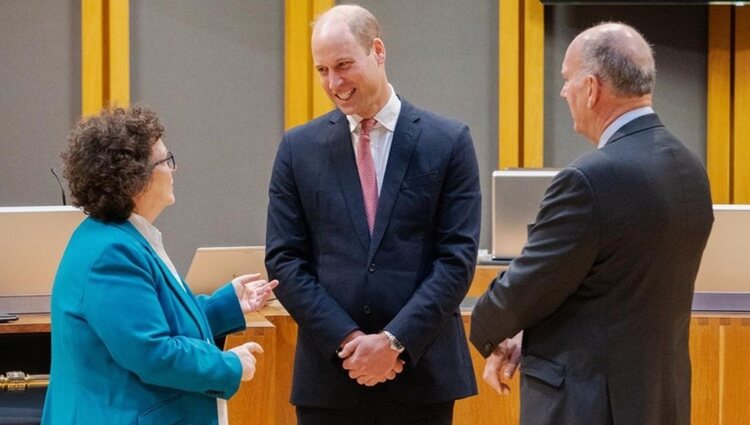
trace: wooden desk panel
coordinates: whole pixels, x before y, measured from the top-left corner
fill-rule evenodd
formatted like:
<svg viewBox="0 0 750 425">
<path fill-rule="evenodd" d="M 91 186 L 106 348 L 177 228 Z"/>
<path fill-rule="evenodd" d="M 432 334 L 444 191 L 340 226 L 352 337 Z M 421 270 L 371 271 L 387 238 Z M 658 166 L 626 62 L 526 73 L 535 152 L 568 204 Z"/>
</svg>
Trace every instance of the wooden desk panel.
<svg viewBox="0 0 750 425">
<path fill-rule="evenodd" d="M 499 272 L 507 269 L 507 266 L 478 265 L 475 270 L 475 274 L 466 297 L 478 297 L 484 293 L 494 279 L 498 276 Z"/>
<path fill-rule="evenodd" d="M 276 330 L 273 324 L 257 313 L 246 314 L 247 330 L 228 335 L 225 341 L 225 349 L 229 349 L 243 344 L 247 342 L 257 342 L 265 351 L 261 354 L 256 354 L 256 372 L 252 380 L 241 384 L 240 390 L 228 401 L 229 423 L 233 425 L 275 425 L 276 395 L 278 391 L 276 376 L 277 345 Z"/>
</svg>

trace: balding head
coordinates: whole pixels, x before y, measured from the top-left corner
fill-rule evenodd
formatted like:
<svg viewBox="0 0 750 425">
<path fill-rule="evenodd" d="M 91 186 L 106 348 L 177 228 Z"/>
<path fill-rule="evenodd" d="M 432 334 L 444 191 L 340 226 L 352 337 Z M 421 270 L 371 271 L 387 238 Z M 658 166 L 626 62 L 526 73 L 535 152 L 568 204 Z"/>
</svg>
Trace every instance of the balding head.
<svg viewBox="0 0 750 425">
<path fill-rule="evenodd" d="M 607 22 L 595 26 L 586 30 L 576 37 L 571 44 L 571 48 L 575 46 L 580 53 L 582 70 L 595 76 L 608 84 L 616 96 L 631 97 L 639 97 L 653 93 L 656 72 L 652 49 L 648 43 L 638 31 L 627 25 L 619 23 Z"/>
<path fill-rule="evenodd" d="M 380 38 L 380 27 L 378 21 L 368 10 L 356 5 L 340 5 L 332 8 L 321 15 L 316 19 L 313 25 L 313 35 L 317 32 L 325 31 L 335 24 L 344 23 L 348 26 L 350 32 L 357 40 L 360 45 L 369 53 L 370 49 L 375 38 Z"/>
</svg>

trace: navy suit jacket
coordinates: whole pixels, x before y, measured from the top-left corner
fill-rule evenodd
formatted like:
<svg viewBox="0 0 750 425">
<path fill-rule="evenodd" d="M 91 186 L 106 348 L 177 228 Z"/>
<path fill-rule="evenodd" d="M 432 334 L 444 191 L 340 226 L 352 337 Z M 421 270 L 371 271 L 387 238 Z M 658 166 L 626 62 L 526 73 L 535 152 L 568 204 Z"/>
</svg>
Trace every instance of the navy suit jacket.
<svg viewBox="0 0 750 425">
<path fill-rule="evenodd" d="M 213 337 L 245 328 L 244 317 L 231 284 L 220 289 L 212 296 L 194 296 L 180 285 L 146 240 L 130 222 L 106 223 L 87 217 L 72 235 L 59 266 L 52 291 L 51 321 L 52 355 L 51 370 L 42 423 L 46 425 L 91 424 L 217 424 L 216 397 L 229 398 L 238 390 L 242 371 L 241 363 L 235 354 L 223 351 L 214 345 Z"/>
<path fill-rule="evenodd" d="M 274 292 L 299 325 L 291 401 L 298 406 L 351 407 L 374 399 L 373 392 L 391 394 L 385 399 L 420 404 L 447 401 L 476 394 L 476 385 L 459 309 L 473 276 L 479 235 L 481 198 L 476 158 L 469 130 L 465 125 L 416 108 L 403 100 L 379 199 L 373 235 L 369 235 L 359 178 L 347 119 L 338 109 L 285 134 L 278 150 L 269 189 L 266 263 L 270 276 L 281 282 Z M 371 334 L 387 329 L 403 343 L 408 364 L 396 379 L 372 388 L 361 386 L 347 376 L 335 351 L 346 335 L 357 329 Z"/>
<path fill-rule="evenodd" d="M 486 357 L 498 343 L 524 329 L 521 369 L 521 421 L 522 425 L 690 424 L 690 365 L 688 339 L 694 282 L 713 220 L 708 178 L 700 160 L 667 131 L 654 113 L 633 120 L 617 131 L 603 148 L 586 154 L 561 171 L 548 188 L 522 254 L 510 264 L 508 271 L 479 299 L 472 316 L 471 340 Z"/>
</svg>

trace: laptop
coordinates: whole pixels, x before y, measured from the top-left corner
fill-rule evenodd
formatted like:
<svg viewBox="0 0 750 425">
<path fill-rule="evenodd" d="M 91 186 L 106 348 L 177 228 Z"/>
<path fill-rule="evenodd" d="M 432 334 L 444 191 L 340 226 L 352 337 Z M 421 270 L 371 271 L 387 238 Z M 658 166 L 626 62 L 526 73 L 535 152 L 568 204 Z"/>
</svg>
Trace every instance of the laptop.
<svg viewBox="0 0 750 425">
<path fill-rule="evenodd" d="M 36 206 L 32 207 L 0 207 L 0 274 L 0 313 L 50 313 L 50 296 L 55 275 L 63 253 L 74 230 L 86 216 L 80 209 L 69 206 Z"/>
<path fill-rule="evenodd" d="M 748 253 L 750 249 L 750 205 L 717 205 L 713 205 L 714 223 L 704 251 L 695 283 L 695 292 L 693 302 L 693 311 L 750 311 L 750 270 L 747 266 Z"/>
<path fill-rule="evenodd" d="M 713 205 L 714 221 L 711 232 L 704 252 L 695 284 L 695 292 L 723 292 L 727 293 L 750 292 L 750 269 L 747 265 L 750 248 L 750 205 L 717 205 Z"/>
<path fill-rule="evenodd" d="M 507 169 L 493 172 L 492 181 L 492 249 L 491 254 L 494 260 L 505 262 L 519 256 L 527 240 L 528 230 L 528 225 L 534 223 L 542 201 L 544 193 L 559 170 L 555 169 Z"/>
<path fill-rule="evenodd" d="M 210 294 L 236 277 L 245 274 L 261 273 L 261 279 L 268 279 L 265 267 L 265 246 L 235 246 L 233 247 L 202 247 L 197 249 L 185 279 L 194 294 Z"/>
</svg>

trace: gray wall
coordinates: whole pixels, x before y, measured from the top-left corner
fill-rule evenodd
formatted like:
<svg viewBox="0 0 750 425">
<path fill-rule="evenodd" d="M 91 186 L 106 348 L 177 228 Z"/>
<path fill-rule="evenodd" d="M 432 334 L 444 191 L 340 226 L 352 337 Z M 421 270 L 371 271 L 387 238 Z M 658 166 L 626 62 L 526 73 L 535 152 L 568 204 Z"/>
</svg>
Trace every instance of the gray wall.
<svg viewBox="0 0 750 425">
<path fill-rule="evenodd" d="M 491 172 L 497 168 L 497 113 L 498 4 L 497 0 L 474 0 L 467 2 L 451 0 L 409 1 L 387 0 L 363 0 L 358 3 L 372 12 L 380 21 L 387 53 L 387 66 L 389 80 L 397 92 L 414 105 L 466 122 L 471 130 L 479 163 L 483 198 L 481 248 L 489 248 L 491 241 Z"/>
<path fill-rule="evenodd" d="M 267 186 L 275 153 L 283 131 L 283 2 L 275 0 L 225 0 L 215 1 L 131 0 L 131 69 L 132 101 L 151 105 L 161 117 L 166 128 L 164 139 L 166 145 L 176 156 L 175 192 L 176 204 L 165 210 L 155 223 L 164 235 L 165 246 L 179 271 L 186 274 L 196 248 L 203 246 L 263 245 L 265 241 L 265 220 L 267 201 Z"/>
<path fill-rule="evenodd" d="M 706 129 L 706 95 L 708 6 L 646 6 L 640 7 L 626 6 L 546 6 L 545 11 L 545 129 L 544 164 L 549 167 L 562 167 L 579 155 L 593 149 L 586 139 L 574 132 L 572 121 L 566 102 L 558 96 L 563 83 L 559 74 L 565 50 L 576 34 L 593 25 L 606 20 L 616 20 L 635 26 L 652 45 L 655 53 L 657 70 L 656 88 L 654 95 L 654 108 L 668 129 L 705 161 Z"/>
<path fill-rule="evenodd" d="M 166 210 L 156 223 L 164 234 L 166 247 L 181 273 L 186 273 L 195 248 L 203 246 L 264 244 L 268 180 L 277 145 L 283 130 L 283 2 L 276 0 L 132 0 L 131 6 L 131 74 L 132 100 L 153 106 L 164 120 L 166 145 L 176 154 L 178 169 L 175 178 L 176 205 Z M 0 112 L 0 206 L 59 204 L 59 191 L 48 169 L 58 165 L 67 134 L 80 113 L 80 3 L 75 0 L 0 0 Z M 383 26 L 389 78 L 398 92 L 415 105 L 464 121 L 471 127 L 480 166 L 484 199 L 481 247 L 490 247 L 490 176 L 497 164 L 497 0 L 412 0 L 364 0 L 359 3 L 373 11 Z M 658 72 L 655 107 L 669 128 L 705 159 L 705 107 L 707 7 L 683 7 L 547 6 L 546 10 L 545 93 L 545 166 L 561 166 L 592 147 L 574 132 L 566 103 L 559 98 L 559 69 L 566 46 L 577 32 L 603 19 L 617 19 L 636 25 L 655 46 Z"/>
<path fill-rule="evenodd" d="M 1 0 L 0 5 L 0 206 L 37 205 L 58 205 L 62 203 L 60 189 L 50 171 L 51 166 L 60 170 L 61 162 L 59 155 L 66 145 L 66 136 L 81 112 L 80 57 L 80 3 L 75 0 L 54 1 L 42 0 Z"/>
</svg>

